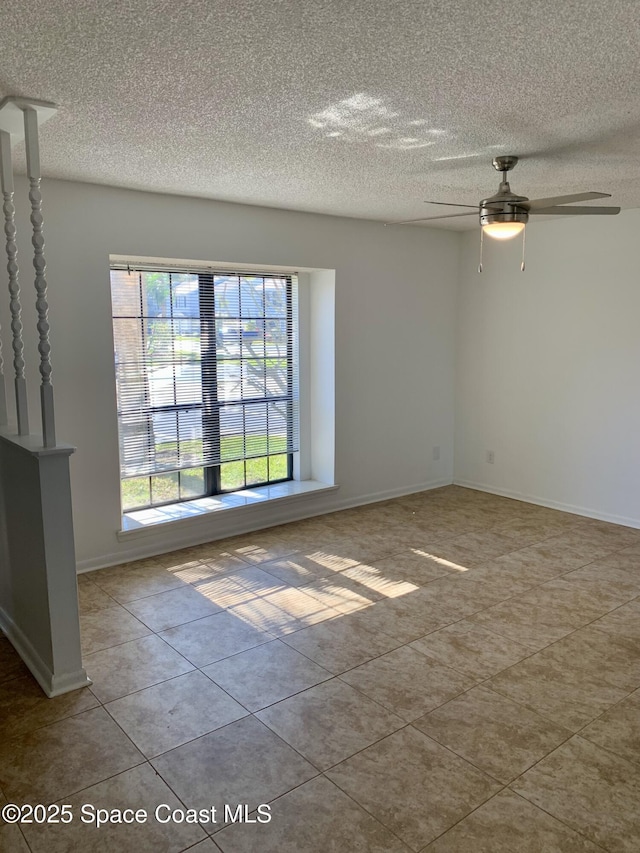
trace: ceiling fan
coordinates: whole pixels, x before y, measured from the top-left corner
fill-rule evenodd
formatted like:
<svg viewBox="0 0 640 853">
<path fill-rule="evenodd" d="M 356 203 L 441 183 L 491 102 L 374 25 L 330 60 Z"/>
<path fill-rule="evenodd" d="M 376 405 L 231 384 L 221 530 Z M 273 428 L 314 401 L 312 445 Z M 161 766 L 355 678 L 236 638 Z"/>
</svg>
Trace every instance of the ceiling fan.
<svg viewBox="0 0 640 853">
<path fill-rule="evenodd" d="M 511 191 L 507 174 L 518 164 L 518 156 L 507 155 L 495 157 L 492 162 L 495 169 L 502 174 L 501 181 L 497 193 L 480 201 L 477 205 L 469 205 L 440 202 L 425 202 L 446 206 L 470 208 L 473 212 L 448 214 L 402 221 L 388 224 L 405 224 L 439 220 L 474 215 L 478 215 L 481 228 L 481 254 L 479 272 L 482 272 L 482 239 L 484 235 L 503 240 L 512 238 L 523 232 L 523 257 L 520 269 L 524 270 L 524 230 L 530 215 L 614 215 L 620 213 L 620 207 L 594 206 L 565 206 L 569 203 L 611 197 L 609 193 L 587 192 L 530 200 Z"/>
</svg>

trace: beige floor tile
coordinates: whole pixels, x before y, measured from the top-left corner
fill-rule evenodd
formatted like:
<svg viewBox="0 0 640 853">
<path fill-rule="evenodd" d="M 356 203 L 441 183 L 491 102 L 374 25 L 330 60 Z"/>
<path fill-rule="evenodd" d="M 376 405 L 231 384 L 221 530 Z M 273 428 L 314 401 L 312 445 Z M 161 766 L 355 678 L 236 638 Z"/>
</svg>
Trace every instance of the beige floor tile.
<svg viewBox="0 0 640 853">
<path fill-rule="evenodd" d="M 229 656 L 259 645 L 274 638 L 270 634 L 258 630 L 227 611 L 209 617 L 164 631 L 160 636 L 183 656 L 197 667 L 202 667 Z"/>
<path fill-rule="evenodd" d="M 222 554 L 210 559 L 190 561 L 185 562 L 172 570 L 177 578 L 186 583 L 197 583 L 198 581 L 211 579 L 246 569 L 250 564 L 236 556 L 229 554 Z"/>
<path fill-rule="evenodd" d="M 640 565 L 637 571 L 622 568 L 606 559 L 597 561 L 563 575 L 562 581 L 574 583 L 594 595 L 617 606 L 626 603 L 640 594 Z"/>
<path fill-rule="evenodd" d="M 285 560 L 289 558 L 296 559 L 300 557 L 312 557 L 315 563 L 317 557 L 320 557 L 320 565 L 323 565 L 324 556 L 332 557 L 332 549 L 344 541 L 344 538 L 333 529 L 327 528 L 329 533 L 314 534 L 305 539 L 300 537 L 293 539 L 286 536 L 281 537 L 291 544 L 293 549 L 290 555 L 286 556 L 280 559 Z"/>
<path fill-rule="evenodd" d="M 611 634 L 616 634 L 633 640 L 640 641 L 640 598 L 632 601 L 606 614 L 597 620 L 591 623 L 593 627 Z"/>
<path fill-rule="evenodd" d="M 471 567 L 466 574 L 436 580 L 423 587 L 411 596 L 413 601 L 423 603 L 440 609 L 450 614 L 453 620 L 464 618 L 510 598 L 512 594 L 506 583 L 504 584 L 497 581 L 488 583 L 486 577 L 478 581 L 474 580 Z"/>
<path fill-rule="evenodd" d="M 528 647 L 486 629 L 479 625 L 467 620 L 460 620 L 411 643 L 412 648 L 478 681 L 484 680 L 530 655 L 533 651 Z"/>
<path fill-rule="evenodd" d="M 192 670 L 194 666 L 160 638 L 152 635 L 86 656 L 84 662 L 87 673 L 93 681 L 92 690 L 101 702 L 107 702 Z"/>
<path fill-rule="evenodd" d="M 470 547 L 466 547 L 458 541 L 471 534 L 464 533 L 462 537 L 446 538 L 434 543 L 426 550 L 432 557 L 437 559 L 446 564 L 451 568 L 461 572 L 466 571 L 485 562 L 488 557 Z"/>
<path fill-rule="evenodd" d="M 463 568 L 470 569 L 492 559 L 513 551 L 519 547 L 518 541 L 511 535 L 507 535 L 492 531 L 479 530 L 434 544 L 430 550 L 433 555 Z"/>
<path fill-rule="evenodd" d="M 412 641 L 455 621 L 456 617 L 429 602 L 425 602 L 418 592 L 414 592 L 400 598 L 377 602 L 369 607 L 344 617 L 346 623 L 373 633 L 384 633 L 401 645 Z"/>
<path fill-rule="evenodd" d="M 448 561 L 440 559 L 430 554 L 429 548 L 407 548 L 406 543 L 397 554 L 373 561 L 373 568 L 377 569 L 381 576 L 392 581 L 402 580 L 418 586 L 422 586 L 436 579 L 457 573 L 456 569 L 451 567 Z"/>
<path fill-rule="evenodd" d="M 496 558 L 514 551 L 531 543 L 532 536 L 530 530 L 519 530 L 512 528 L 507 531 L 500 530 L 498 526 L 469 533 L 453 541 L 482 557 L 484 561 Z M 539 540 L 534 538 L 534 542 Z"/>
<path fill-rule="evenodd" d="M 237 825 L 224 829 L 214 837 L 223 853 L 294 853 L 344 853 L 356 849 L 361 853 L 409 853 L 409 848 L 327 779 L 321 777 L 310 781 L 271 803 L 272 820 L 266 825 Z"/>
<path fill-rule="evenodd" d="M 580 731 L 580 736 L 608 750 L 629 761 L 640 764 L 640 690 L 637 690 Z"/>
<path fill-rule="evenodd" d="M 184 811 L 184 806 L 147 763 L 114 776 L 63 800 L 72 807 L 74 819 L 70 824 L 46 825 L 30 825 L 25 832 L 33 853 L 71 853 L 75 851 L 95 850 L 116 853 L 179 853 L 189 846 L 190 851 L 196 849 L 191 846 L 207 836 L 204 830 L 193 823 L 169 821 L 165 823 L 155 819 L 155 810 L 161 804 L 169 807 L 161 809 L 159 816 L 163 822 L 167 814 L 177 809 Z M 105 810 L 132 808 L 145 810 L 147 814 L 146 822 L 132 825 L 108 823 L 97 828 L 94 823 L 82 823 L 82 808 L 86 804 Z M 90 811 L 84 817 L 90 818 Z"/>
<path fill-rule="evenodd" d="M 338 674 L 391 650 L 400 644 L 385 634 L 369 632 L 354 624 L 348 617 L 340 615 L 336 618 L 301 630 L 282 638 L 283 642 L 300 652 L 333 674 Z"/>
<path fill-rule="evenodd" d="M 480 686 L 461 695 L 414 722 L 414 726 L 427 734 L 500 782 L 507 784 L 571 736 L 571 732 L 541 717 L 537 714 L 495 692 Z"/>
<path fill-rule="evenodd" d="M 584 533 L 588 539 L 596 539 L 611 546 L 612 550 L 619 550 L 623 548 L 636 545 L 640 545 L 640 531 L 637 529 L 604 521 L 597 519 L 582 517 L 578 517 L 579 521 L 575 528 L 581 533 Z"/>
<path fill-rule="evenodd" d="M 284 587 L 271 594 L 260 597 L 231 608 L 229 612 L 243 621 L 260 630 L 267 631 L 274 636 L 279 637 L 339 616 L 340 612 L 328 606 L 318 599 L 309 595 L 299 588 Z"/>
<path fill-rule="evenodd" d="M 250 534 L 228 543 L 232 554 L 251 564 L 260 564 L 287 556 L 295 552 L 295 548 L 288 542 L 261 531 L 257 533 Z"/>
<path fill-rule="evenodd" d="M 569 552 L 562 553 L 560 549 L 552 549 L 544 546 L 544 541 L 512 552 L 490 561 L 490 565 L 504 577 L 516 577 L 528 583 L 532 586 L 536 586 L 561 576 L 565 573 L 585 564 L 585 558 L 576 556 Z"/>
<path fill-rule="evenodd" d="M 369 518 L 362 508 L 354 508 L 333 513 L 324 516 L 324 520 L 327 525 L 345 539 L 349 538 L 355 540 L 368 534 L 375 535 L 379 535 L 380 531 L 380 525 Z"/>
<path fill-rule="evenodd" d="M 98 651 L 112 647 L 128 641 L 140 638 L 151 634 L 149 627 L 141 622 L 123 607 L 116 604 L 116 606 L 81 614 L 80 619 L 81 637 L 83 654 L 88 655 Z"/>
<path fill-rule="evenodd" d="M 551 648 L 541 651 L 494 676 L 486 682 L 486 686 L 524 705 L 550 720 L 575 732 L 628 695 L 628 691 L 612 685 L 587 669 L 580 669 L 571 661 L 558 662 Z"/>
<path fill-rule="evenodd" d="M 0 683 L 13 679 L 18 676 L 28 674 L 28 669 L 19 656 L 12 645 L 6 637 L 0 635 Z"/>
<path fill-rule="evenodd" d="M 640 554 L 640 541 L 631 545 L 626 546 L 623 548 L 616 552 L 616 554 L 621 556 L 626 555 L 634 555 L 639 558 Z"/>
<path fill-rule="evenodd" d="M 602 853 L 602 849 L 518 795 L 506 789 L 489 800 L 438 839 L 426 847 L 422 853 L 585 853 Z"/>
<path fill-rule="evenodd" d="M 80 713 L 98 705 L 98 701 L 89 688 L 84 688 L 49 699 L 30 673 L 21 675 L 10 682 L 0 683 L 0 741 L 22 734 L 52 723 L 60 719 Z"/>
<path fill-rule="evenodd" d="M 316 766 L 320 769 L 325 769 L 366 747 L 377 740 L 405 725 L 404 721 L 341 681 L 334 679 L 313 687 L 257 713 L 257 717 Z"/>
<path fill-rule="evenodd" d="M 221 608 L 226 608 L 254 598 L 255 594 L 247 586 L 240 583 L 233 577 L 238 573 L 234 571 L 225 574 L 205 577 L 193 583 L 198 593 Z"/>
<path fill-rule="evenodd" d="M 127 609 L 141 622 L 154 631 L 157 632 L 205 617 L 221 611 L 222 608 L 209 599 L 206 594 L 196 587 L 187 586 L 161 593 L 131 602 L 127 605 Z"/>
<path fill-rule="evenodd" d="M 492 533 L 498 533 L 513 539 L 520 544 L 526 539 L 530 540 L 527 544 L 536 544 L 552 536 L 560 534 L 565 530 L 565 526 L 558 520 L 546 520 L 533 517 L 516 517 L 498 523 L 490 529 Z"/>
<path fill-rule="evenodd" d="M 632 542 L 623 534 L 620 540 L 616 541 L 615 536 L 607 533 L 602 533 L 596 530 L 590 531 L 577 526 L 545 541 L 551 548 L 567 546 L 585 558 L 589 558 L 589 562 L 602 558 L 624 547 Z"/>
<path fill-rule="evenodd" d="M 237 540 L 236 538 L 226 538 L 183 548 L 158 557 L 162 564 L 173 570 L 182 570 L 188 563 L 203 562 L 223 562 L 228 557 L 234 556 L 232 546 Z"/>
<path fill-rule="evenodd" d="M 5 795 L 10 802 L 48 803 L 53 802 L 143 762 L 144 758 L 104 709 L 96 708 L 0 743 L 0 784 Z"/>
<path fill-rule="evenodd" d="M 419 587 L 415 584 L 405 580 L 399 576 L 395 578 L 386 575 L 375 566 L 364 563 L 362 563 L 344 570 L 334 579 L 334 583 L 344 584 L 347 580 L 354 584 L 351 588 L 373 601 L 398 598 L 417 590 Z"/>
<path fill-rule="evenodd" d="M 603 683 L 631 692 L 640 686 L 640 641 L 598 630 L 593 624 L 571 634 L 549 647 L 547 657 L 568 669 L 573 669 L 598 679 Z"/>
<path fill-rule="evenodd" d="M 417 547 L 428 552 L 436 545 L 483 528 L 483 522 L 476 518 L 469 519 L 460 517 L 454 513 L 446 514 L 429 511 L 418 510 L 411 523 L 414 529 L 411 537 L 406 539 L 406 543 L 412 546 L 416 539 L 418 543 Z"/>
<path fill-rule="evenodd" d="M 416 651 L 408 646 L 404 646 L 342 674 L 341 679 L 409 722 L 416 719 L 474 685 L 473 680 Z"/>
<path fill-rule="evenodd" d="M 81 613 L 88 613 L 101 610 L 107 608 L 117 606 L 117 602 L 98 587 L 93 581 L 89 580 L 88 575 L 80 575 L 78 578 L 78 594 L 79 608 Z"/>
<path fill-rule="evenodd" d="M 380 526 L 376 524 L 371 524 L 369 532 L 361 525 L 356 533 L 345 535 L 342 539 L 332 542 L 328 549 L 331 554 L 346 562 L 367 563 L 390 554 L 398 549 L 398 544 L 380 532 Z"/>
<path fill-rule="evenodd" d="M 331 673 L 278 640 L 275 640 L 206 667 L 203 672 L 250 711 L 256 711 L 289 697 L 332 677 Z"/>
<path fill-rule="evenodd" d="M 168 569 L 158 565 L 145 566 L 141 568 L 132 568 L 133 564 L 107 569 L 91 572 L 91 578 L 97 586 L 120 603 L 124 604 L 134 600 L 183 586 L 185 581 Z"/>
<path fill-rule="evenodd" d="M 0 825 L 0 853 L 31 853 L 20 828 L 16 825 L 6 825 Z"/>
<path fill-rule="evenodd" d="M 112 702 L 105 706 L 111 715 L 146 757 L 156 756 L 246 716 L 247 711 L 224 691 L 200 672 L 195 671 L 163 682 Z"/>
<path fill-rule="evenodd" d="M 337 610 L 343 613 L 350 613 L 359 611 L 373 603 L 384 598 L 383 593 L 371 589 L 345 576 L 341 572 L 329 578 L 324 578 L 298 588 L 308 595 L 316 599 L 323 605 Z"/>
<path fill-rule="evenodd" d="M 428 551 L 443 539 L 443 535 L 425 528 L 420 525 L 407 522 L 400 524 L 387 523 L 377 525 L 379 529 L 383 531 L 385 546 L 384 550 L 380 550 L 380 554 L 375 556 L 373 562 L 383 559 L 385 554 L 392 556 L 404 552 L 408 549 Z"/>
<path fill-rule="evenodd" d="M 510 574 L 503 572 L 496 561 L 491 560 L 473 568 L 466 572 L 457 576 L 457 581 L 462 587 L 466 584 L 472 585 L 475 589 L 482 590 L 483 595 L 493 594 L 495 602 L 508 599 L 530 590 L 534 585 L 530 581 L 515 574 Z"/>
<path fill-rule="evenodd" d="M 276 638 L 293 633 L 307 626 L 301 621 L 273 603 L 266 598 L 257 598 L 246 603 L 230 609 L 229 613 L 242 622 L 258 630 L 267 631 L 271 637 Z M 310 625 L 331 617 L 328 609 L 318 605 L 317 610 L 318 619 L 309 619 Z"/>
<path fill-rule="evenodd" d="M 640 826 L 638 822 L 638 805 L 640 794 L 640 768 L 579 737 L 575 736 L 544 759 L 512 784 L 514 790 L 555 817 L 612 853 L 635 853 L 640 847 Z"/>
<path fill-rule="evenodd" d="M 327 772 L 329 778 L 378 820 L 390 829 L 414 850 L 419 850 L 498 791 L 502 787 L 483 773 L 415 729 L 410 725 L 362 751 Z"/>
<path fill-rule="evenodd" d="M 360 561 L 352 557 L 344 556 L 345 552 L 345 548 L 343 545 L 343 540 L 332 540 L 331 542 L 318 544 L 319 543 L 310 543 L 308 547 L 300 549 L 290 557 L 297 560 L 301 557 L 305 557 L 313 561 L 313 563 L 326 569 L 330 574 L 324 574 L 320 577 L 332 577 L 335 573 L 350 567 L 357 565 Z"/>
<path fill-rule="evenodd" d="M 262 564 L 262 568 L 282 582 L 290 586 L 301 586 L 315 581 L 324 577 L 329 577 L 335 574 L 335 570 L 325 564 L 318 558 L 314 558 L 313 551 L 310 556 L 301 553 L 297 553 Z"/>
<path fill-rule="evenodd" d="M 611 599 L 605 600 L 561 579 L 548 582 L 475 615 L 472 620 L 497 633 L 535 649 L 541 649 L 601 616 L 616 606 Z"/>
<path fill-rule="evenodd" d="M 243 569 L 228 572 L 223 575 L 218 575 L 196 582 L 194 586 L 198 593 L 220 607 L 227 608 L 253 600 L 258 597 L 264 596 L 283 588 L 283 583 L 270 574 L 255 566 L 246 565 Z"/>
<path fill-rule="evenodd" d="M 218 814 L 218 824 L 206 828 L 213 832 L 224 825 L 224 805 L 247 804 L 252 811 L 259 804 L 268 802 L 317 775 L 317 770 L 268 728 L 253 717 L 247 717 L 152 760 L 153 767 L 188 807 L 200 809 L 215 806 Z"/>
<path fill-rule="evenodd" d="M 239 558 L 234 553 L 235 546 L 238 541 L 238 536 L 229 538 L 216 540 L 198 545 L 190 549 L 192 558 L 196 558 L 206 563 L 222 565 L 228 557 L 233 557 L 234 565 Z M 264 530 L 259 534 L 248 534 L 248 538 L 255 538 L 256 535 L 263 535 L 265 538 L 272 537 L 271 531 Z"/>
<path fill-rule="evenodd" d="M 640 544 L 632 546 L 613 553 L 595 562 L 603 567 L 622 570 L 634 574 L 636 578 L 640 569 Z"/>
<path fill-rule="evenodd" d="M 286 523 L 277 526 L 270 529 L 273 535 L 280 540 L 296 545 L 299 543 L 303 547 L 313 542 L 326 542 L 330 536 L 334 535 L 334 531 L 332 527 L 324 521 L 322 515 L 299 521 Z"/>
<path fill-rule="evenodd" d="M 500 568 L 504 574 L 511 574 L 519 577 L 533 585 L 544 583 L 587 564 L 589 559 L 568 546 L 548 545 L 546 540 L 499 557 L 493 561 L 493 565 Z"/>
</svg>

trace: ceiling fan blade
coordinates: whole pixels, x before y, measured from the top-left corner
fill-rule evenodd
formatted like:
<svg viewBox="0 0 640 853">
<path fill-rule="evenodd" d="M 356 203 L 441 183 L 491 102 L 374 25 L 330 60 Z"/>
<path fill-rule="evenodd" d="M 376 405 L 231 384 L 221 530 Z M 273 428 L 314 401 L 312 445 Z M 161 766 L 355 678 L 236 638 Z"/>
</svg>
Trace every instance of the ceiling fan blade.
<svg viewBox="0 0 640 853">
<path fill-rule="evenodd" d="M 560 196 L 535 199 L 517 204 L 531 211 L 538 208 L 546 208 L 559 205 L 582 201 L 593 200 L 599 198 L 609 198 L 612 194 L 595 192 L 586 192 Z"/>
<path fill-rule="evenodd" d="M 459 207 L 472 208 L 470 209 L 478 210 L 478 205 L 470 205 L 462 204 L 448 203 L 433 201 L 426 201 L 423 203 L 430 204 Z"/>
<path fill-rule="evenodd" d="M 553 214 L 562 215 L 615 215 L 621 212 L 621 207 L 592 206 L 586 207 L 549 206 L 544 208 L 536 208 L 528 212 L 533 215 L 549 215 Z"/>
<path fill-rule="evenodd" d="M 407 224 L 430 221 L 474 215 L 473 213 L 458 213 L 454 214 L 449 214 L 440 216 L 421 218 L 407 220 L 387 222 L 385 225 L 396 225 Z"/>
</svg>

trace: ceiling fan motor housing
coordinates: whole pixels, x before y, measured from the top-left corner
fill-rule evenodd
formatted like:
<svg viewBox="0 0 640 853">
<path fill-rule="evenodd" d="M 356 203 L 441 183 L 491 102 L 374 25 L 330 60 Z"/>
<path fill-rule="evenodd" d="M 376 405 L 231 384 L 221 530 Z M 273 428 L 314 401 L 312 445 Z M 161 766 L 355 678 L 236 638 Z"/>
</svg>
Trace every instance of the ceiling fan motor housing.
<svg viewBox="0 0 640 853">
<path fill-rule="evenodd" d="M 529 214 L 526 208 L 517 206 L 517 203 L 509 202 L 493 202 L 489 199 L 481 201 L 479 216 L 480 225 L 484 226 L 493 223 L 503 223 L 514 222 L 526 224 L 529 219 Z"/>
<path fill-rule="evenodd" d="M 528 201 L 527 197 L 517 195 L 511 192 L 509 184 L 506 180 L 506 176 L 503 172 L 504 179 L 495 195 L 482 200 L 479 206 L 479 221 L 482 226 L 494 223 L 520 222 L 526 225 L 529 218 L 528 208 L 524 206 Z"/>
</svg>

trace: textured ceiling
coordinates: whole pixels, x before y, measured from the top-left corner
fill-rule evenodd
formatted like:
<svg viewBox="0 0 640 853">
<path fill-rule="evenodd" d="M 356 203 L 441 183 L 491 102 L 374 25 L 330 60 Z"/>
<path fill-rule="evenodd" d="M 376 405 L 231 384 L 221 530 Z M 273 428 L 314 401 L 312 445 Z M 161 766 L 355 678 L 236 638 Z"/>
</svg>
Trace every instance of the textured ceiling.
<svg viewBox="0 0 640 853">
<path fill-rule="evenodd" d="M 384 220 L 435 215 L 443 210 L 422 204 L 424 199 L 472 204 L 497 190 L 498 178 L 490 163 L 497 153 L 514 153 L 523 158 L 512 176 L 512 189 L 531 198 L 584 190 L 610 192 L 621 207 L 640 207 L 640 3 L 627 0 L 533 0 L 529 3 L 419 0 L 130 0 L 98 3 L 93 0 L 0 0 L 0 96 L 19 95 L 57 102 L 61 110 L 42 129 L 42 167 L 46 176 L 294 209 Z M 448 227 L 470 227 L 475 217 L 447 222 Z"/>
</svg>

